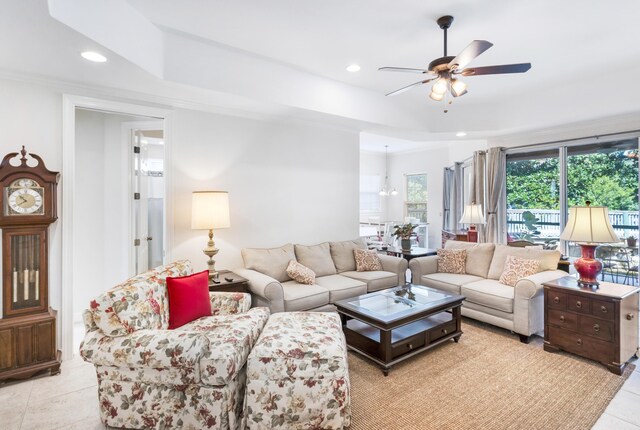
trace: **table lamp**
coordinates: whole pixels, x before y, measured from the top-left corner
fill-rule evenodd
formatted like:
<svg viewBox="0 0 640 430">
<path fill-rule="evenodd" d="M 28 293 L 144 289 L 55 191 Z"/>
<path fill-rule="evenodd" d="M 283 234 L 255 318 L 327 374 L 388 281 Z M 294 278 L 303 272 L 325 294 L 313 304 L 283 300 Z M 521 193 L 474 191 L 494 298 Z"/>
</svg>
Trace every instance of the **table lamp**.
<svg viewBox="0 0 640 430">
<path fill-rule="evenodd" d="M 581 248 L 581 257 L 575 260 L 574 265 L 580 277 L 578 281 L 579 286 L 598 288 L 597 276 L 602 270 L 602 263 L 595 258 L 595 251 L 599 243 L 614 243 L 620 241 L 609 221 L 609 211 L 607 207 L 601 206 L 591 206 L 591 201 L 586 201 L 586 206 L 571 207 L 567 224 L 559 239 L 576 242 Z"/>
<path fill-rule="evenodd" d="M 467 238 L 468 242 L 477 242 L 478 237 L 478 233 L 476 228 L 476 224 L 485 224 L 486 222 L 483 213 L 481 204 L 473 204 L 466 205 L 464 210 L 463 215 L 459 222 L 461 224 L 468 224 L 469 228 L 467 232 Z"/>
<path fill-rule="evenodd" d="M 206 247 L 203 251 L 209 258 L 208 263 L 209 277 L 212 278 L 218 273 L 215 269 L 215 261 L 212 257 L 217 254 L 219 249 L 215 248 L 215 244 L 213 238 L 213 229 L 226 228 L 230 227 L 228 192 L 224 191 L 194 191 L 192 194 L 192 229 L 200 229 L 209 230 L 209 240 Z"/>
</svg>

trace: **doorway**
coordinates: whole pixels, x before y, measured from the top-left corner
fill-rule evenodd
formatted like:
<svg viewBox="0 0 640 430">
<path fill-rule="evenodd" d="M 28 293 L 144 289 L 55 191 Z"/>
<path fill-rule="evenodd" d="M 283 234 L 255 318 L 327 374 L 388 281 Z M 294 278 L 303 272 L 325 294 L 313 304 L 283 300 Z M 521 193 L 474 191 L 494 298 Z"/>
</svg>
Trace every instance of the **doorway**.
<svg viewBox="0 0 640 430">
<path fill-rule="evenodd" d="M 60 335 L 63 360 L 73 358 L 84 335 L 82 313 L 93 298 L 134 275 L 161 264 L 168 258 L 166 248 L 170 242 L 166 226 L 169 219 L 167 213 L 165 157 L 167 112 L 158 109 L 65 95 L 64 102 L 62 203 L 63 249 L 61 322 Z"/>
</svg>

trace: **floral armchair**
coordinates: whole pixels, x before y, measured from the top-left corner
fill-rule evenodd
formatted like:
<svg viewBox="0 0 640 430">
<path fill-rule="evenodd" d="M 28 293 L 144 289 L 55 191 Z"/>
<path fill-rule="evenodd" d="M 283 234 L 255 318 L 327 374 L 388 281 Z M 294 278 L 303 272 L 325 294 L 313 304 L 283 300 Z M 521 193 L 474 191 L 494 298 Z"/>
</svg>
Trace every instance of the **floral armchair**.
<svg viewBox="0 0 640 430">
<path fill-rule="evenodd" d="M 176 428 L 239 429 L 245 385 L 246 360 L 269 316 L 268 308 L 250 308 L 251 300 L 247 293 L 209 293 L 213 316 L 200 318 L 174 330 L 168 330 L 168 302 L 165 280 L 168 276 L 185 276 L 192 272 L 190 261 L 185 260 L 162 266 L 128 280 L 97 297 L 83 314 L 86 333 L 79 350 L 83 359 L 95 365 L 99 384 L 99 408 L 103 423 L 112 427 L 169 429 Z"/>
</svg>

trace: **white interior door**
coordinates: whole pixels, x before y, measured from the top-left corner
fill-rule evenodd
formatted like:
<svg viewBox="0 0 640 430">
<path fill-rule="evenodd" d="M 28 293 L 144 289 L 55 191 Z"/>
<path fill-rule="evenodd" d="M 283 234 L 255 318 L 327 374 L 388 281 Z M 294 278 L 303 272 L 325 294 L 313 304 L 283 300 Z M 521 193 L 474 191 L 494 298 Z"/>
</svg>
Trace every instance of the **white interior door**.
<svg viewBox="0 0 640 430">
<path fill-rule="evenodd" d="M 133 266 L 135 274 L 142 273 L 164 263 L 164 206 L 164 152 L 162 130 L 151 130 L 133 129 L 131 133 L 133 145 L 133 170 L 132 174 L 133 182 L 132 186 L 133 194 L 132 198 Z"/>
</svg>

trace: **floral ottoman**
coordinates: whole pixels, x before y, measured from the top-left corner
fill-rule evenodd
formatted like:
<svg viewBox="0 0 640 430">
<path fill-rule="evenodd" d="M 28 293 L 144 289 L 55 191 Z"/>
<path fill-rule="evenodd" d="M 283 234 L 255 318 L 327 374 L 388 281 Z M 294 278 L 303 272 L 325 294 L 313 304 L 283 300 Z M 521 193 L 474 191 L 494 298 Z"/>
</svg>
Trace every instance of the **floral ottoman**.
<svg viewBox="0 0 640 430">
<path fill-rule="evenodd" d="M 342 331 L 340 319 L 337 313 L 312 312 L 287 312 L 272 315 L 265 326 L 247 361 L 246 395 L 244 405 L 244 421 L 248 429 L 294 428 L 299 429 L 342 429 L 350 425 L 350 385 L 348 371 L 346 342 Z"/>
</svg>

